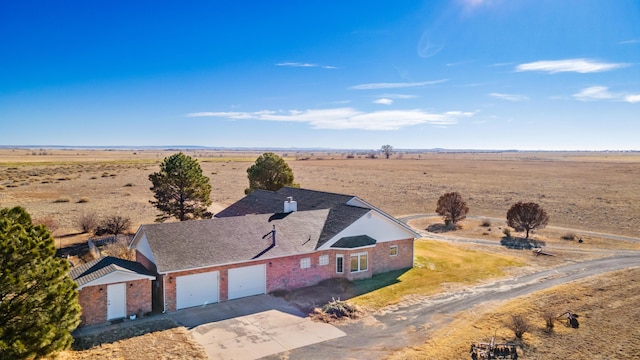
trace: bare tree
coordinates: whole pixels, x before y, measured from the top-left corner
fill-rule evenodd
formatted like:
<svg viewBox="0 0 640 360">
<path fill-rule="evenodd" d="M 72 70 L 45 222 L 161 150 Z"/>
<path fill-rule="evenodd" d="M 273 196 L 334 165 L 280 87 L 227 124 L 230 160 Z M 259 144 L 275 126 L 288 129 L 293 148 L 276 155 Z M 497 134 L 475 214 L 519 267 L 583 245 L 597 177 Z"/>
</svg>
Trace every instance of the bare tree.
<svg viewBox="0 0 640 360">
<path fill-rule="evenodd" d="M 531 327 L 527 319 L 520 315 L 512 315 L 510 322 L 506 324 L 507 328 L 513 331 L 516 338 L 521 339 L 524 333 L 529 331 Z"/>
<path fill-rule="evenodd" d="M 507 225 L 513 228 L 517 231 L 526 231 L 526 239 L 528 239 L 530 231 L 539 228 L 543 228 L 547 225 L 549 218 L 545 211 L 537 203 L 529 202 L 528 203 L 518 202 L 509 209 L 507 213 Z"/>
<path fill-rule="evenodd" d="M 469 209 L 466 203 L 462 197 L 458 192 L 451 192 L 443 195 L 438 199 L 436 212 L 444 218 L 446 224 L 453 226 L 459 221 L 465 219 Z"/>
<path fill-rule="evenodd" d="M 390 145 L 384 145 L 381 147 L 381 151 L 384 155 L 386 159 L 390 159 L 389 158 L 393 153 L 393 147 Z"/>
</svg>

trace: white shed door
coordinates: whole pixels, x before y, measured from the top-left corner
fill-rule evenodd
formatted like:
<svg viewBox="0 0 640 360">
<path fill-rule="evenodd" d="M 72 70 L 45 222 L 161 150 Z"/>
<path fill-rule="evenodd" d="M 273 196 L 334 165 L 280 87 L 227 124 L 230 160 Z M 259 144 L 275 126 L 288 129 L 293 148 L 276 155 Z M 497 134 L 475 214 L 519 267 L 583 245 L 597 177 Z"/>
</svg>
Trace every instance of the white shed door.
<svg viewBox="0 0 640 360">
<path fill-rule="evenodd" d="M 112 284 L 107 286 L 107 320 L 117 319 L 126 317 L 126 283 L 120 283 L 118 284 Z"/>
<path fill-rule="evenodd" d="M 218 270 L 213 272 L 208 272 L 176 277 L 176 308 L 180 309 L 204 305 L 219 302 L 219 286 L 218 282 L 219 274 Z"/>
<path fill-rule="evenodd" d="M 266 269 L 264 264 L 258 265 L 229 269 L 228 274 L 228 300 L 266 293 Z"/>
</svg>

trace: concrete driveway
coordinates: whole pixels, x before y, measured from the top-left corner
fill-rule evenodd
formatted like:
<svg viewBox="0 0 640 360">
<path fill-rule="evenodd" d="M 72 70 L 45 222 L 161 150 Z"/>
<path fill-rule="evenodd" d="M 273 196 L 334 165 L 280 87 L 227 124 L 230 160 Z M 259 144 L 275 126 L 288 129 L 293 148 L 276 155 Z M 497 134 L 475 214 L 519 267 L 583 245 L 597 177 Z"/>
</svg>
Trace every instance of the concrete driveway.
<svg viewBox="0 0 640 360">
<path fill-rule="evenodd" d="M 182 310 L 168 315 L 181 325 L 188 328 L 193 338 L 204 347 L 210 359 L 255 359 L 345 336 L 344 332 L 331 325 L 312 321 L 303 313 L 282 299 L 267 295 L 260 295 L 201 307 Z"/>
</svg>

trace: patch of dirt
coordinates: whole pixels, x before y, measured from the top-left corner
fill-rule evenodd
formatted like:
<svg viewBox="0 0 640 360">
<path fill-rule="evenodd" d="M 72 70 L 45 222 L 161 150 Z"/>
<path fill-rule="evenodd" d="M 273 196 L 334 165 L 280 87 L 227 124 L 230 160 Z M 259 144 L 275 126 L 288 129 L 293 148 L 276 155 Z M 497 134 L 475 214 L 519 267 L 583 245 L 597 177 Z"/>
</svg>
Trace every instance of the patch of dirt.
<svg viewBox="0 0 640 360">
<path fill-rule="evenodd" d="M 186 329 L 177 325 L 174 321 L 167 319 L 152 321 L 147 321 L 140 324 L 114 327 L 103 331 L 80 337 L 75 339 L 72 350 L 57 353 L 57 359 L 70 360 L 99 359 L 99 358 L 148 360 L 163 359 L 171 360 L 186 359 L 209 359 L 203 347 L 193 340 Z"/>
</svg>

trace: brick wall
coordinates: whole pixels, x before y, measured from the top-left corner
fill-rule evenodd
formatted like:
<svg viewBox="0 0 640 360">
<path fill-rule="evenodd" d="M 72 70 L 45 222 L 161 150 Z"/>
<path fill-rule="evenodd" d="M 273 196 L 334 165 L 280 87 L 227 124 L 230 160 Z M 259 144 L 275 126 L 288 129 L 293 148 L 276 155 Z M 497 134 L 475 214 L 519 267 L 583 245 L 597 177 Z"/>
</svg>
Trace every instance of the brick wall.
<svg viewBox="0 0 640 360">
<path fill-rule="evenodd" d="M 145 279 L 126 282 L 126 295 L 127 315 L 135 314 L 139 317 L 141 317 L 148 313 L 152 310 L 151 280 Z"/>
<path fill-rule="evenodd" d="M 81 326 L 93 325 L 107 322 L 107 299 L 108 285 L 87 286 L 79 291 L 79 302 L 82 309 L 81 318 Z M 140 310 L 143 315 L 151 311 L 151 280 L 145 279 L 126 282 L 125 286 L 126 298 L 127 316 L 133 314 L 140 316 Z"/>
<path fill-rule="evenodd" d="M 373 247 L 353 250 L 328 250 L 314 253 L 267 260 L 261 260 L 238 264 L 211 267 L 200 269 L 176 272 L 165 275 L 165 291 L 166 311 L 171 312 L 176 310 L 176 277 L 205 272 L 219 271 L 219 301 L 228 301 L 228 270 L 234 268 L 261 264 L 265 264 L 267 276 L 266 283 L 266 292 L 272 292 L 278 290 L 287 290 L 314 285 L 326 279 L 342 277 L 352 280 L 369 278 L 375 274 L 413 267 L 413 239 L 406 239 L 397 241 L 380 243 Z M 350 273 L 350 254 L 368 252 L 368 270 L 354 273 Z M 344 273 L 340 274 L 336 273 L 336 254 L 342 254 L 344 258 Z M 328 255 L 330 262 L 326 265 L 319 265 L 320 255 Z M 310 267 L 302 269 L 300 265 L 303 258 L 310 258 Z M 398 255 L 390 256 L 390 246 L 398 245 Z"/>
<path fill-rule="evenodd" d="M 107 297 L 106 293 L 107 285 L 101 285 L 99 286 L 92 286 L 83 288 L 79 292 L 79 303 L 82 309 L 81 318 L 81 326 L 98 324 L 107 322 Z M 99 292 L 101 288 L 104 292 Z"/>
</svg>

